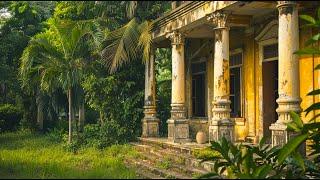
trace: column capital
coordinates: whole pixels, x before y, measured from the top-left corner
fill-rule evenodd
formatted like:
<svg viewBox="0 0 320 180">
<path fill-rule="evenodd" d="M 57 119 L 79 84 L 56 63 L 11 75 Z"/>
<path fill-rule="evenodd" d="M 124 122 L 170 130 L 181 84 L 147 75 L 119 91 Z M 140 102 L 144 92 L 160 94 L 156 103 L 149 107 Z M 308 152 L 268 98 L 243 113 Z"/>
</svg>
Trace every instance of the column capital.
<svg viewBox="0 0 320 180">
<path fill-rule="evenodd" d="M 277 1 L 277 8 L 281 7 L 282 6 L 296 6 L 297 4 L 297 2 L 293 1 Z"/>
<path fill-rule="evenodd" d="M 171 32 L 169 32 L 166 36 L 166 38 L 169 38 L 171 42 L 172 45 L 184 44 L 185 39 L 185 35 L 182 33 L 176 30 L 175 30 Z"/>
<path fill-rule="evenodd" d="M 297 3 L 293 1 L 277 1 L 277 7 L 279 11 L 279 13 L 280 15 L 285 14 L 292 14 L 293 10 L 293 7 L 294 9 L 297 5 Z"/>
<path fill-rule="evenodd" d="M 216 26 L 215 30 L 218 29 L 227 29 L 225 28 L 229 29 L 227 22 L 229 14 L 224 12 L 218 11 L 219 12 L 215 12 L 209 15 L 208 15 L 207 19 L 208 21 Z"/>
</svg>

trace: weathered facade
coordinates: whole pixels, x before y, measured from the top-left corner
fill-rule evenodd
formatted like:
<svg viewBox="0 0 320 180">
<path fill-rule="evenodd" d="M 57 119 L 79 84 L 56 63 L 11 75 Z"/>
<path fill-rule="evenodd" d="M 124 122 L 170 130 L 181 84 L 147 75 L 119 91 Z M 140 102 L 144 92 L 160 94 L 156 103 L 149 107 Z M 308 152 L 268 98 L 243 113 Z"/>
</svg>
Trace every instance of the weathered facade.
<svg viewBox="0 0 320 180">
<path fill-rule="evenodd" d="M 309 14 L 314 12 L 320 3 L 310 2 L 276 1 L 272 2 L 262 1 L 208 1 L 203 2 L 185 1 L 170 12 L 156 20 L 153 35 L 153 48 L 172 48 L 172 84 L 171 117 L 168 121 L 168 140 L 175 142 L 187 142 L 195 139 L 197 131 L 205 131 L 210 142 L 225 137 L 232 141 L 243 141 L 256 142 L 264 136 L 270 136 L 273 145 L 280 145 L 286 143 L 291 135 L 286 130 L 285 123 L 291 121 L 290 111 L 300 112 L 313 103 L 319 101 L 318 97 L 306 97 L 307 93 L 319 87 L 319 74 L 312 69 L 319 63 L 320 58 L 311 56 L 297 56 L 292 53 L 304 46 L 304 42 L 315 34 L 312 30 L 301 28 L 303 22 L 299 19 L 298 14 Z M 145 117 L 143 121 L 143 132 L 142 137 L 159 137 L 159 121 L 156 117 L 155 95 L 154 52 L 150 57 L 150 61 L 146 63 L 145 110 Z M 302 112 L 302 116 L 305 122 L 312 117 L 312 112 L 306 118 Z"/>
</svg>

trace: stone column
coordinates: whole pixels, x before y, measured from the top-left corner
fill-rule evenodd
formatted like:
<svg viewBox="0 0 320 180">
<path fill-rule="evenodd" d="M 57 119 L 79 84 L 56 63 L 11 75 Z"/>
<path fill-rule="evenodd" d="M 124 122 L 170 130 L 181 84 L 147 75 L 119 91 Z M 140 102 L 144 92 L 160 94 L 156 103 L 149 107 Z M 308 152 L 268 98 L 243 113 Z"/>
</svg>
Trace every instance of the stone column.
<svg viewBox="0 0 320 180">
<path fill-rule="evenodd" d="M 185 96 L 185 70 L 184 47 L 184 36 L 180 32 L 174 31 L 172 33 L 168 34 L 167 38 L 170 38 L 172 46 L 172 86 L 171 109 L 171 118 L 167 121 L 168 125 L 168 140 L 175 142 L 186 142 L 190 141 L 189 136 L 189 123 L 186 117 Z"/>
<path fill-rule="evenodd" d="M 279 98 L 276 100 L 279 106 L 276 110 L 278 114 L 278 120 L 268 128 L 272 131 L 272 146 L 283 145 L 295 134 L 287 132 L 286 129 L 287 128 L 286 123 L 292 121 L 292 119 L 289 113 L 291 111 L 297 112 L 301 112 L 300 103 L 301 101 L 299 89 L 299 65 L 298 56 L 293 54 L 293 53 L 299 49 L 299 36 L 298 15 L 297 4 L 292 1 L 278 1 L 279 19 L 278 45 L 279 59 L 279 69 L 278 86 Z"/>
<path fill-rule="evenodd" d="M 143 125 L 142 126 L 142 137 L 159 137 L 159 120 L 156 116 L 156 103 L 155 99 L 156 93 L 155 77 L 154 62 L 155 56 L 154 58 L 155 49 L 152 48 L 150 52 L 150 56 L 148 61 L 145 62 L 145 88 L 144 109 L 144 117 L 142 121 Z"/>
<path fill-rule="evenodd" d="M 231 111 L 230 106 L 231 101 L 229 99 L 230 92 L 229 87 L 230 78 L 229 75 L 229 27 L 226 26 L 227 14 L 218 12 L 213 14 L 208 19 L 213 22 L 216 26 L 215 31 L 214 72 L 214 93 L 212 113 L 212 118 L 209 124 L 209 141 L 215 141 L 219 140 L 223 137 L 232 142 L 234 141 L 234 122 L 231 121 L 230 114 Z"/>
</svg>

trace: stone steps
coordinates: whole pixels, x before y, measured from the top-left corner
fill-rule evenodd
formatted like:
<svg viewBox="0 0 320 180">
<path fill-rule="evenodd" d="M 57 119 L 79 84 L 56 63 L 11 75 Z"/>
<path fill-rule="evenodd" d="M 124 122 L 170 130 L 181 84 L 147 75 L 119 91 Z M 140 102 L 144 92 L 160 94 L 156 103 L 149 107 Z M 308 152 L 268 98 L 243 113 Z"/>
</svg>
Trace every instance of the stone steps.
<svg viewBox="0 0 320 180">
<path fill-rule="evenodd" d="M 155 151 L 153 146 L 147 145 L 142 145 L 138 143 L 130 143 L 137 149 L 141 151 L 153 153 L 155 155 L 161 158 L 166 157 L 164 156 L 169 156 L 175 163 L 183 165 L 187 165 L 192 167 L 201 169 L 202 170 L 207 171 L 209 172 L 213 170 L 214 164 L 214 163 L 209 161 L 201 162 L 201 160 L 197 159 L 193 156 L 191 155 L 178 152 L 174 151 L 175 150 L 165 149 L 161 148 Z"/>
<path fill-rule="evenodd" d="M 138 158 L 130 159 L 125 160 L 129 166 L 135 167 L 137 174 L 143 178 L 152 179 L 167 178 L 186 179 L 190 179 L 195 178 L 200 175 L 208 173 L 212 170 L 213 166 L 213 162 L 202 162 L 191 155 L 192 151 L 189 149 L 184 149 L 182 150 L 178 147 L 162 146 L 152 143 L 148 144 L 148 143 L 135 142 L 130 144 L 137 150 L 139 154 Z"/>
<path fill-rule="evenodd" d="M 166 179 L 154 173 L 150 172 L 150 170 L 147 170 L 140 166 L 137 166 L 137 163 L 133 162 L 135 161 L 129 160 L 125 160 L 127 167 L 132 168 L 136 170 L 137 179 Z"/>
<path fill-rule="evenodd" d="M 130 159 L 132 160 L 127 160 L 127 162 L 135 167 L 136 167 L 137 173 L 137 174 L 149 179 L 158 179 L 158 177 L 161 179 L 167 178 L 170 179 L 191 179 L 191 177 L 185 175 L 171 170 L 162 169 L 160 168 L 154 167 L 154 164 L 153 164 L 148 161 L 137 159 L 134 160 Z M 142 168 L 143 172 L 148 172 L 148 174 L 144 174 L 140 171 L 139 173 L 139 169 L 141 170 Z"/>
</svg>

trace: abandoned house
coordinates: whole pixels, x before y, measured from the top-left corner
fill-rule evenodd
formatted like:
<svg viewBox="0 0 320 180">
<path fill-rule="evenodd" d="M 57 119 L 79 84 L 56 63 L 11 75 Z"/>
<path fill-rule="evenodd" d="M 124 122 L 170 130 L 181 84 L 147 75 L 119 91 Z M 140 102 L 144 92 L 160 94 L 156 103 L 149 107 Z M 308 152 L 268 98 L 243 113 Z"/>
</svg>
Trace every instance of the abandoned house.
<svg viewBox="0 0 320 180">
<path fill-rule="evenodd" d="M 315 102 L 319 102 L 319 97 L 306 96 L 308 92 L 319 88 L 319 73 L 313 70 L 320 61 L 319 57 L 294 55 L 294 52 L 303 47 L 305 42 L 317 32 L 307 28 L 303 28 L 304 21 L 299 18 L 300 13 L 312 15 L 319 6 L 319 2 L 303 1 L 235 1 L 174 1 L 170 12 L 156 19 L 152 35 L 153 39 L 152 52 L 149 60 L 145 65 L 145 93 L 144 116 L 142 122 L 143 132 L 141 138 L 152 138 L 159 137 L 159 120 L 156 113 L 156 106 L 154 52 L 157 48 L 172 48 L 172 78 L 171 117 L 167 120 L 168 128 L 168 141 L 180 143 L 193 141 L 199 131 L 204 132 L 209 142 L 217 140 L 223 137 L 235 142 L 244 141 L 256 143 L 264 136 L 271 137 L 270 144 L 279 145 L 286 143 L 291 135 L 286 129 L 285 123 L 292 120 L 289 111 L 302 112 L 302 117 L 305 122 L 314 116 L 311 112 L 306 118 L 302 111 Z"/>
</svg>

